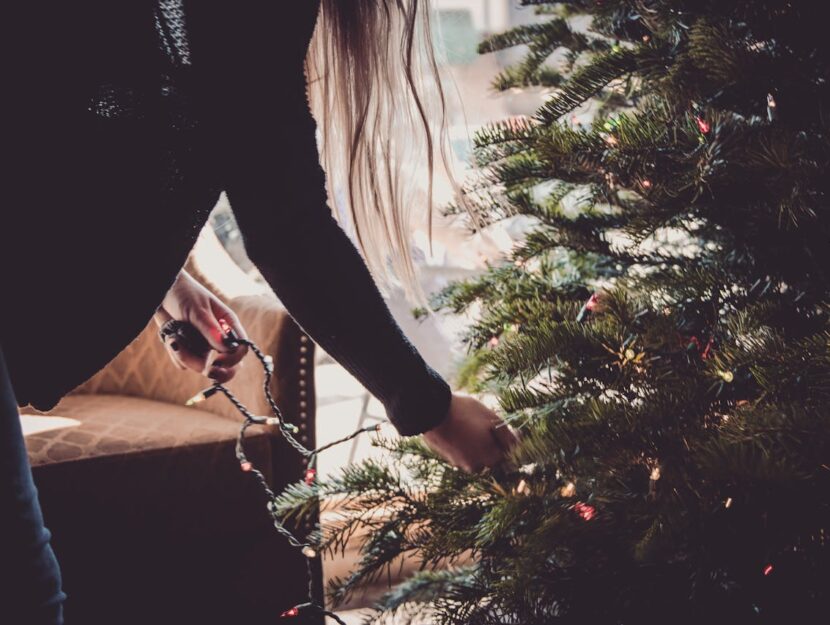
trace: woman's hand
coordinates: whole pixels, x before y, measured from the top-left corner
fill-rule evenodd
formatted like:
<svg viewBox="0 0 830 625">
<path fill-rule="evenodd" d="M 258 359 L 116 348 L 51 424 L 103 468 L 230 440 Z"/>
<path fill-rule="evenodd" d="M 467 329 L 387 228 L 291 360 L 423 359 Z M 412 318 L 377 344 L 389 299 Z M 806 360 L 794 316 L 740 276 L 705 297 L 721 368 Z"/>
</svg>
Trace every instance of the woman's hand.
<svg viewBox="0 0 830 625">
<path fill-rule="evenodd" d="M 159 327 L 171 319 L 189 322 L 198 329 L 210 345 L 212 349 L 203 357 L 193 353 L 168 338 L 165 342 L 165 347 L 173 363 L 181 369 L 190 368 L 220 383 L 224 383 L 232 379 L 243 363 L 241 361 L 248 349 L 247 345 L 242 344 L 232 350 L 222 342 L 223 332 L 219 324 L 219 319 L 224 319 L 240 338 L 248 338 L 234 312 L 184 270 L 180 270 L 178 277 L 153 316 Z"/>
<path fill-rule="evenodd" d="M 517 443 L 518 439 L 506 423 L 494 412 L 474 397 L 459 393 L 453 393 L 447 417 L 440 424 L 422 435 L 429 447 L 452 464 L 468 472 L 477 471 L 485 467 L 491 467 L 501 462 L 509 450 Z"/>
</svg>

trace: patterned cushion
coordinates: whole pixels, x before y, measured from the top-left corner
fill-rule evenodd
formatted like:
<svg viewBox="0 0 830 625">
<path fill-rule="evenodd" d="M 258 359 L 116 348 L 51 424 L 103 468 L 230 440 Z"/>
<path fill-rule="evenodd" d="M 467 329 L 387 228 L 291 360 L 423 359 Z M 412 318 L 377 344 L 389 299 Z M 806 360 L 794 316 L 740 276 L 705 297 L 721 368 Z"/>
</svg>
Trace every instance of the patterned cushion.
<svg viewBox="0 0 830 625">
<path fill-rule="evenodd" d="M 115 456 L 232 440 L 240 429 L 238 424 L 209 412 L 190 407 L 128 396 L 101 394 L 79 394 L 64 397 L 49 416 L 22 415 L 24 431 L 35 431 L 25 436 L 31 464 L 35 466 L 107 456 Z M 66 426 L 49 429 L 42 428 L 37 420 L 54 422 L 54 414 L 66 420 Z"/>
</svg>

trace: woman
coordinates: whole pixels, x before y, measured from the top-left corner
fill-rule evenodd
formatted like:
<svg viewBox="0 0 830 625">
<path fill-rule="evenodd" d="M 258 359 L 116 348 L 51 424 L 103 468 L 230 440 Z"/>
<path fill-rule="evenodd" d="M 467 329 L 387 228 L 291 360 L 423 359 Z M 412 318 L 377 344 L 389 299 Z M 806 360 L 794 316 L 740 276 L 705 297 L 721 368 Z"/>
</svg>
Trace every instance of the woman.
<svg viewBox="0 0 830 625">
<path fill-rule="evenodd" d="M 0 253 L 6 290 L 0 333 L 0 566 L 3 578 L 0 622 L 62 623 L 60 574 L 40 512 L 18 420 L 18 405 L 50 410 L 64 394 L 99 370 L 139 333 L 151 314 L 160 325 L 170 318 L 191 321 L 215 348 L 204 360 L 167 344 L 172 360 L 224 383 L 233 377 L 246 350 L 229 350 L 222 344 L 218 322 L 222 317 L 245 337 L 235 315 L 180 268 L 222 189 L 227 192 L 249 255 L 292 316 L 316 342 L 358 378 L 383 403 L 392 422 L 403 436 L 423 433 L 428 444 L 454 464 L 470 471 L 497 463 L 514 440 L 497 416 L 474 398 L 452 393 L 446 381 L 425 362 L 395 323 L 363 259 L 330 212 L 317 146 L 306 75 L 317 62 L 315 103 L 337 129 L 325 128 L 324 136 L 347 135 L 338 148 L 325 144 L 327 162 L 336 148 L 347 152 L 352 216 L 364 254 L 381 274 L 387 251 L 398 249 L 398 271 L 413 292 L 405 205 L 394 169 L 378 168 L 377 155 L 387 151 L 389 134 L 372 116 L 392 115 L 401 104 L 389 96 L 397 87 L 417 87 L 417 25 L 428 24 L 428 5 L 420 1 L 366 0 L 321 0 L 207 2 L 172 0 L 125 3 L 91 0 L 74 3 L 18 3 L 5 22 L 18 26 L 7 37 L 21 62 L 10 68 L 12 91 L 5 104 L 5 145 L 14 162 L 6 177 L 5 242 Z M 416 90 L 409 93 L 419 115 L 427 111 Z M 319 12 L 324 21 L 310 46 Z M 390 89 L 379 96 L 378 84 Z"/>
</svg>

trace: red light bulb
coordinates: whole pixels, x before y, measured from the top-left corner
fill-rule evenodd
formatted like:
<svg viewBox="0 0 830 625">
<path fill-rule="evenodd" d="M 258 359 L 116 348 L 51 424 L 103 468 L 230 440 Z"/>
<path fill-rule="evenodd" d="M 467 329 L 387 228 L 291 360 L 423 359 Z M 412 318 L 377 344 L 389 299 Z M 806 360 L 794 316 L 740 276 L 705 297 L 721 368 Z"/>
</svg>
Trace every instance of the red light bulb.
<svg viewBox="0 0 830 625">
<path fill-rule="evenodd" d="M 308 486 L 309 485 L 313 484 L 316 474 L 316 470 L 313 468 L 308 468 L 305 474 L 305 482 Z"/>
<path fill-rule="evenodd" d="M 282 618 L 287 618 L 294 617 L 298 616 L 299 612 L 299 609 L 295 606 L 283 612 L 280 616 Z"/>
<path fill-rule="evenodd" d="M 582 502 L 576 502 L 572 507 L 583 520 L 588 521 L 592 520 L 596 515 L 596 509 L 592 506 L 589 505 Z"/>
<path fill-rule="evenodd" d="M 243 472 L 250 472 L 253 468 L 253 466 L 251 462 L 245 461 L 240 464 L 240 467 Z"/>
<path fill-rule="evenodd" d="M 768 576 L 773 572 L 774 568 L 772 564 L 768 564 L 764 567 L 763 572 L 764 576 Z"/>
<path fill-rule="evenodd" d="M 695 119 L 698 127 L 701 133 L 708 134 L 711 128 L 709 123 L 698 115 Z"/>
</svg>

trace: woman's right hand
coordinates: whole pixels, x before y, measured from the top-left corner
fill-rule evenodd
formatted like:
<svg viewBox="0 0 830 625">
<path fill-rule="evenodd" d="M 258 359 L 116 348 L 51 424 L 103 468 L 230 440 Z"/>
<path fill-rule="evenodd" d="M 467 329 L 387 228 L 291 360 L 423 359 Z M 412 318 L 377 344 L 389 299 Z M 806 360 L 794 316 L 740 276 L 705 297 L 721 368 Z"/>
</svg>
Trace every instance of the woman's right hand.
<svg viewBox="0 0 830 625">
<path fill-rule="evenodd" d="M 505 461 L 510 451 L 518 442 L 518 438 L 508 424 L 492 410 L 476 398 L 461 392 L 453 392 L 447 415 L 439 425 L 423 433 L 423 438 L 429 447 L 451 464 L 468 472 L 475 472 L 487 467 L 493 467 Z"/>
<path fill-rule="evenodd" d="M 232 379 L 243 364 L 241 359 L 247 354 L 248 346 L 243 344 L 231 349 L 222 342 L 223 332 L 219 324 L 220 319 L 225 321 L 236 333 L 240 338 L 248 338 L 235 313 L 213 294 L 182 269 L 154 315 L 154 319 L 159 327 L 171 319 L 190 322 L 202 334 L 212 348 L 206 355 L 200 356 L 189 351 L 183 346 L 168 338 L 165 342 L 166 351 L 174 364 L 182 370 L 189 368 L 202 374 L 220 383 L 224 383 Z"/>
</svg>

